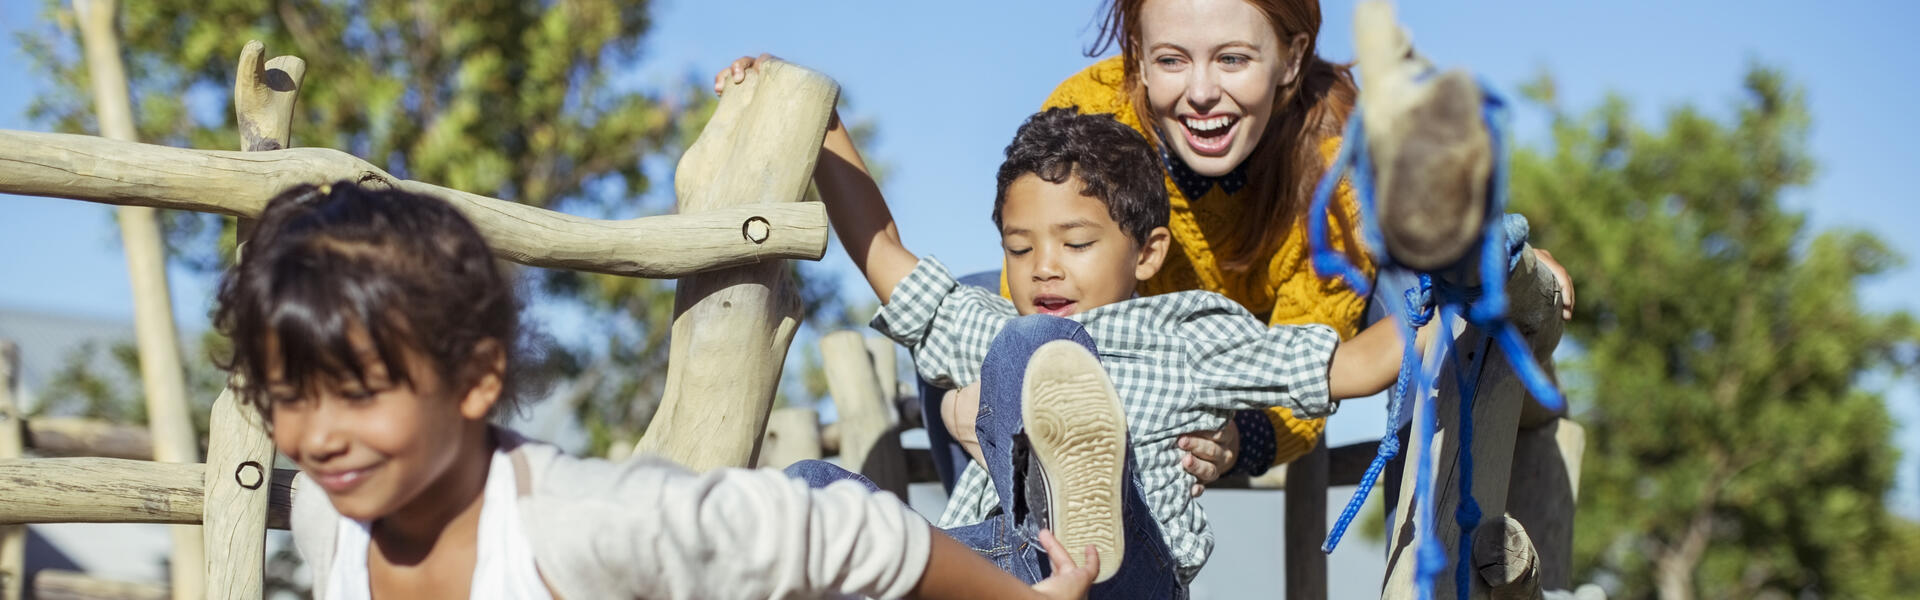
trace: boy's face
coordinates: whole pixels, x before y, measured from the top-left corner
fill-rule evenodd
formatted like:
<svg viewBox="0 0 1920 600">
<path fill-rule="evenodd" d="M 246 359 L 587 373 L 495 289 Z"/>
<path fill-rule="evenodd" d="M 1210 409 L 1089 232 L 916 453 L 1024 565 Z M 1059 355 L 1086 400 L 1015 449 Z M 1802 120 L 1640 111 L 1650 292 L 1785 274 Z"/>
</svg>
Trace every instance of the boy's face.
<svg viewBox="0 0 1920 600">
<path fill-rule="evenodd" d="M 273 399 L 272 437 L 277 450 L 293 461 L 325 491 L 340 515 L 367 522 L 405 512 L 444 510 L 449 505 L 465 506 L 444 496 L 453 492 L 449 483 L 471 460 L 491 460 L 474 446 L 485 447 L 485 418 L 500 389 L 484 382 L 463 395 L 450 386 L 421 352 L 406 350 L 408 382 L 395 382 L 363 329 L 356 329 L 349 338 L 367 373 L 365 385 L 348 377 L 299 391 L 283 380 L 277 344 L 269 339 L 268 389 Z"/>
<path fill-rule="evenodd" d="M 1165 257 L 1170 239 L 1167 228 L 1155 228 L 1143 244 L 1135 241 L 1111 216 L 1103 200 L 1079 193 L 1084 183 L 1075 175 L 1055 184 L 1028 173 L 1008 185 L 1002 210 L 1001 231 L 1007 282 L 1019 315 L 1042 314 L 1066 316 L 1130 298 L 1138 282 L 1155 274 Z"/>
</svg>

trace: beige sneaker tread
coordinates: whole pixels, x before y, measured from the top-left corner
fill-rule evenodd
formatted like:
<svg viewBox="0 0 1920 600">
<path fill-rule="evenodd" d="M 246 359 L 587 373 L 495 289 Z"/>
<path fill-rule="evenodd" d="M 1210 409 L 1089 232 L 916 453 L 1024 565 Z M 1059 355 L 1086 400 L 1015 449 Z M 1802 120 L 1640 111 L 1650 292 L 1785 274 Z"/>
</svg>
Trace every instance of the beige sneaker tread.
<svg viewBox="0 0 1920 600">
<path fill-rule="evenodd" d="M 1115 390 L 1096 357 L 1075 342 L 1061 340 L 1042 345 L 1031 358 L 1023 381 L 1023 422 L 1034 452 L 1046 469 L 1053 533 L 1077 562 L 1083 548 L 1091 544 L 1099 554 L 1100 570 L 1094 581 L 1105 581 L 1117 571 L 1124 555 L 1124 535 L 1122 519 L 1123 481 L 1126 456 L 1126 419 Z"/>
</svg>

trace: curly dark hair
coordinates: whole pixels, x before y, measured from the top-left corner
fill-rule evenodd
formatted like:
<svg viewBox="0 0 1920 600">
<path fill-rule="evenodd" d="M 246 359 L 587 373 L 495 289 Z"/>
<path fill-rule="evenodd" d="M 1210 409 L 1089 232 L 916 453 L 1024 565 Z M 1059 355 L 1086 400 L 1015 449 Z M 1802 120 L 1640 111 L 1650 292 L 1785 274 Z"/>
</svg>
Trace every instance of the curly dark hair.
<svg viewBox="0 0 1920 600">
<path fill-rule="evenodd" d="M 492 340 L 506 357 L 503 394 L 493 407 L 495 417 L 517 409 L 526 378 L 521 371 L 525 350 L 518 298 L 474 224 L 443 200 L 391 189 L 371 189 L 346 181 L 322 186 L 300 184 L 271 199 L 245 240 L 239 262 L 222 278 L 216 298 L 215 324 L 232 341 L 232 356 L 220 366 L 241 377 L 240 398 L 272 419 L 268 364 L 278 360 L 284 381 L 305 396 L 318 386 L 343 380 L 368 384 L 366 370 L 348 337 L 358 329 L 369 336 L 393 384 L 410 382 L 406 349 L 427 357 L 442 381 L 463 393 L 484 376 L 489 358 L 475 355 L 484 340 Z"/>
<path fill-rule="evenodd" d="M 1153 229 L 1168 225 L 1170 210 L 1160 157 L 1145 137 L 1107 114 L 1083 114 L 1072 108 L 1054 108 L 1031 115 L 1021 126 L 1005 151 L 1006 158 L 998 170 L 996 195 L 992 218 L 997 229 L 1003 225 L 1002 214 L 1008 186 L 1024 175 L 1033 174 L 1050 183 L 1063 183 L 1072 175 L 1082 182 L 1081 194 L 1098 199 L 1108 206 L 1109 214 L 1135 242 L 1143 244 Z"/>
</svg>

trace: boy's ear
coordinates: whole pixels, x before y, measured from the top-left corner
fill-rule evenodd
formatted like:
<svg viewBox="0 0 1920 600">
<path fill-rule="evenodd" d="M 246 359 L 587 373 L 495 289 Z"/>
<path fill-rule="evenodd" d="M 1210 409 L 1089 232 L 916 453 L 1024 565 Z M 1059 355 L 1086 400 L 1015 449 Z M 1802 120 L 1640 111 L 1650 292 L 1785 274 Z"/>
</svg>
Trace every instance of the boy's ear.
<svg viewBox="0 0 1920 600">
<path fill-rule="evenodd" d="M 486 338 L 477 344 L 467 369 L 472 375 L 471 384 L 460 401 L 459 409 L 463 417 L 472 420 L 485 420 L 504 391 L 504 378 L 507 359 L 505 349 L 496 339 Z"/>
<path fill-rule="evenodd" d="M 1170 248 L 1170 230 L 1164 226 L 1155 228 L 1148 233 L 1140 248 L 1135 270 L 1135 277 L 1137 281 L 1145 281 L 1154 276 L 1163 265 Z"/>
</svg>

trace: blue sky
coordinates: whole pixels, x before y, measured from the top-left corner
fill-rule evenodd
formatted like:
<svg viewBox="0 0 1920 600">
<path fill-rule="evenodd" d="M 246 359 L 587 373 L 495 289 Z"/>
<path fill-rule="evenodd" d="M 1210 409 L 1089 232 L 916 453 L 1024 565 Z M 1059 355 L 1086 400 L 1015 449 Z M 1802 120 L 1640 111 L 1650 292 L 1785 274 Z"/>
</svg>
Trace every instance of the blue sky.
<svg viewBox="0 0 1920 600">
<path fill-rule="evenodd" d="M 1643 123 L 1655 124 L 1666 108 L 1689 102 L 1721 115 L 1738 99 L 1740 77 L 1754 60 L 1779 67 L 1806 88 L 1813 115 L 1811 149 L 1821 165 L 1814 183 L 1787 196 L 1788 205 L 1809 211 L 1814 227 L 1859 227 L 1877 233 L 1911 260 L 1920 260 L 1920 240 L 1905 230 L 1920 223 L 1920 204 L 1903 177 L 1915 162 L 1910 141 L 1920 137 L 1920 84 L 1909 57 L 1920 55 L 1920 42 L 1905 29 L 1920 16 L 1915 4 L 1838 1 L 1815 5 L 1771 0 L 1751 2 L 1531 2 L 1489 0 L 1466 3 L 1403 3 L 1402 14 L 1421 50 L 1442 64 L 1468 66 L 1507 90 L 1544 69 L 1556 76 L 1564 105 L 1575 110 L 1593 106 L 1607 90 L 1629 97 Z M 853 103 L 852 115 L 877 121 L 882 137 L 867 152 L 892 166 L 887 191 L 909 248 L 940 257 L 959 272 L 991 268 L 998 262 L 986 208 L 1000 151 L 1021 119 L 1034 110 L 1055 84 L 1090 61 L 1081 55 L 1098 4 L 1092 0 L 952 3 L 882 2 L 678 1 L 662 3 L 641 63 L 627 75 L 635 83 L 665 87 L 689 76 L 706 77 L 736 56 L 768 51 L 835 76 Z M 2 197 L 0 306 L 123 318 L 130 313 L 125 272 L 108 208 L 69 201 Z M 1920 516 L 1920 398 L 1912 378 L 1889 385 L 1894 413 L 1904 422 L 1901 508 Z M 0 50 L 0 79 L 17 82 L 0 91 L 0 128 L 40 129 L 23 116 L 27 100 L 41 88 L 10 39 Z M 1920 270 L 1911 265 L 1864 286 L 1869 307 L 1920 312 Z M 1320 46 L 1324 57 L 1343 61 L 1351 57 L 1351 1 L 1327 2 Z M 184 324 L 204 321 L 210 284 L 175 276 L 176 307 Z M 1359 405 L 1335 421 L 1335 441 L 1374 437 L 1379 428 L 1378 408 Z M 41 26 L 35 1 L 0 4 L 0 29 Z M 1542 140 L 1544 117 L 1538 108 L 1522 106 L 1517 133 L 1524 144 Z M 826 262 L 845 274 L 847 294 L 867 294 L 836 249 Z"/>
</svg>

